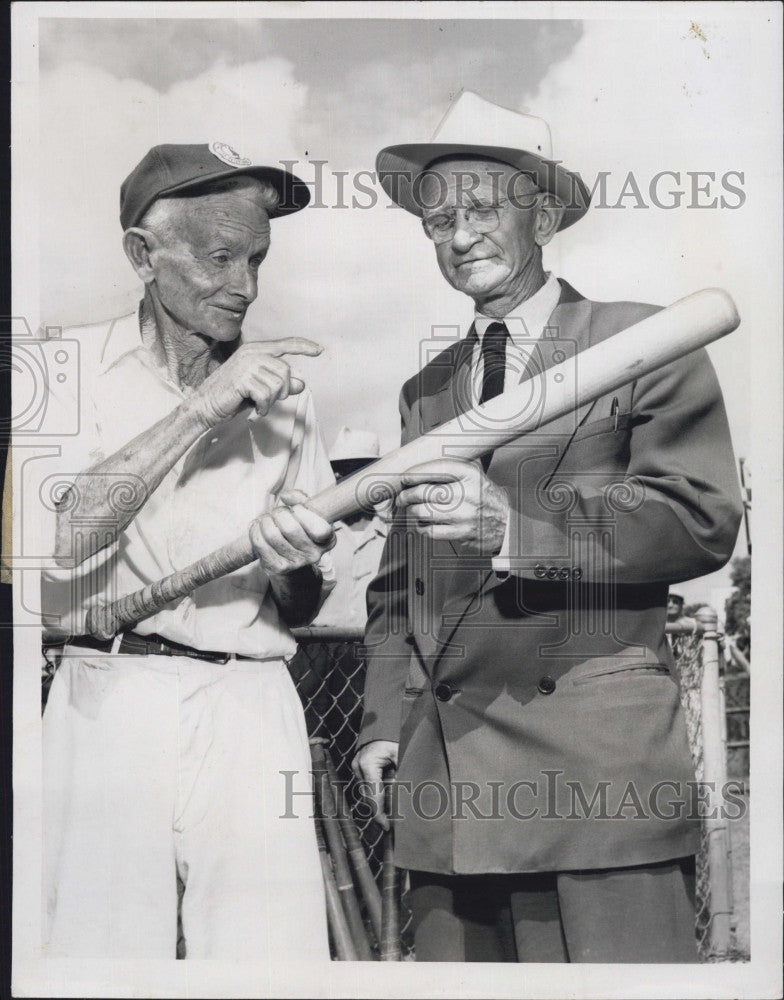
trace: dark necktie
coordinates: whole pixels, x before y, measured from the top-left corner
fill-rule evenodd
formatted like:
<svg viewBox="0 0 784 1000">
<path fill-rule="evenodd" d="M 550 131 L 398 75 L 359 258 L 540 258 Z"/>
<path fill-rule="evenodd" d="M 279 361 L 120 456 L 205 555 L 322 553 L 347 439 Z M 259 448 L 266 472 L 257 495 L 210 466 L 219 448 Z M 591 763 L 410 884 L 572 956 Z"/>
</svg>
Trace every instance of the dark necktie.
<svg viewBox="0 0 784 1000">
<path fill-rule="evenodd" d="M 502 322 L 493 322 L 487 327 L 482 340 L 481 350 L 483 362 L 483 369 L 482 388 L 480 398 L 480 404 L 485 403 L 503 392 L 504 386 L 507 341 L 509 336 L 506 325 Z M 487 471 L 492 456 L 492 451 L 481 458 L 483 469 Z"/>
<path fill-rule="evenodd" d="M 483 376 L 480 403 L 484 403 L 503 392 L 506 360 L 506 348 L 509 335 L 506 325 L 502 322 L 493 322 L 487 328 L 483 336 L 481 350 L 483 365 Z"/>
</svg>

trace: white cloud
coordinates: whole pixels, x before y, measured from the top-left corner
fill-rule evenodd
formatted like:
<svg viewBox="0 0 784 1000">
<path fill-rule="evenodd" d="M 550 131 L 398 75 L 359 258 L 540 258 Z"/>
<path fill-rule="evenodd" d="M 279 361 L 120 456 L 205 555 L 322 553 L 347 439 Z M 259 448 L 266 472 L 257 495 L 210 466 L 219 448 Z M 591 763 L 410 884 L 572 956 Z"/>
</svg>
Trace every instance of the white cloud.
<svg viewBox="0 0 784 1000">
<path fill-rule="evenodd" d="M 758 262 L 750 250 L 758 240 L 763 179 L 758 171 L 767 154 L 764 144 L 773 122 L 764 110 L 772 105 L 760 91 L 765 75 L 753 73 L 754 55 L 764 61 L 759 29 L 754 23 L 709 23 L 698 25 L 701 38 L 688 19 L 662 18 L 637 22 L 599 21 L 589 23 L 568 60 L 555 66 L 529 101 L 552 123 L 557 156 L 593 183 L 600 171 L 609 171 L 607 204 L 616 204 L 629 171 L 633 172 L 645 202 L 650 206 L 650 183 L 659 171 L 674 171 L 680 178 L 663 177 L 659 185 L 660 199 L 667 204 L 669 191 L 684 191 L 679 209 L 634 208 L 635 198 L 624 198 L 624 209 L 594 207 L 586 219 L 563 236 L 559 248 L 564 269 L 583 292 L 595 298 L 628 298 L 665 304 L 703 286 L 722 285 L 735 296 L 744 324 L 736 334 L 711 350 L 722 375 L 735 433 L 744 452 L 749 444 L 748 394 L 750 330 L 763 328 L 770 320 L 757 294 Z M 694 208 L 693 183 L 708 184 L 707 177 L 695 182 L 687 172 L 710 171 L 716 175 L 711 194 L 697 196 L 702 204 L 726 193 L 731 205 L 739 200 L 723 190 L 719 179 L 729 171 L 741 171 L 745 178 L 746 203 L 739 210 Z"/>
</svg>

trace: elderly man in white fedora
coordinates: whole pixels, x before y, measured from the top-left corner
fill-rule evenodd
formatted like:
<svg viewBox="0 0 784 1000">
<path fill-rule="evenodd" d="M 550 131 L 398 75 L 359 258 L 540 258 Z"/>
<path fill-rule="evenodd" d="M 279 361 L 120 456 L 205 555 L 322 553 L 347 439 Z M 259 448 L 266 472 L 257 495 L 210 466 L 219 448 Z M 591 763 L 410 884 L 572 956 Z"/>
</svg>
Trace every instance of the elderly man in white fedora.
<svg viewBox="0 0 784 1000">
<path fill-rule="evenodd" d="M 310 391 L 289 367 L 290 358 L 319 355 L 321 346 L 302 338 L 242 342 L 243 325 L 278 219 L 304 208 L 310 199 L 306 184 L 278 167 L 250 162 L 224 142 L 155 145 L 120 187 L 120 217 L 125 252 L 144 289 L 139 308 L 126 317 L 76 331 L 82 358 L 81 431 L 63 453 L 61 471 L 70 484 L 56 504 L 56 560 L 59 567 L 43 573 L 42 602 L 49 628 L 66 640 L 43 718 L 45 810 L 44 943 L 47 956 L 160 959 L 177 957 L 177 876 L 184 885 L 181 912 L 186 958 L 280 962 L 329 959 L 321 868 L 312 820 L 288 817 L 283 770 L 295 774 L 296 793 L 310 794 L 310 758 L 302 709 L 285 663 L 297 647 L 289 628 L 310 621 L 327 589 L 333 528 L 300 502 L 335 481 L 317 428 Z M 258 561 L 201 587 L 110 640 L 84 634 L 87 608 L 156 581 L 248 530 Z"/>
<path fill-rule="evenodd" d="M 664 635 L 668 584 L 717 570 L 731 556 L 741 514 L 732 449 L 721 393 L 707 354 L 701 350 L 494 451 L 477 464 L 445 459 L 407 474 L 378 575 L 368 590 L 366 705 L 354 771 L 375 786 L 386 766 L 397 765 L 394 811 L 396 863 L 409 871 L 417 959 L 449 961 L 695 962 L 693 861 L 700 831 L 690 792 L 694 776 L 672 657 Z M 430 430 L 469 407 L 656 312 L 656 306 L 591 301 L 543 266 L 543 250 L 556 234 L 584 217 L 590 197 L 581 179 L 552 158 L 546 122 L 462 93 L 430 142 L 390 146 L 377 155 L 379 179 L 391 198 L 420 220 L 445 280 L 474 301 L 467 337 L 450 346 L 403 385 L 400 401 L 404 442 Z"/>
</svg>

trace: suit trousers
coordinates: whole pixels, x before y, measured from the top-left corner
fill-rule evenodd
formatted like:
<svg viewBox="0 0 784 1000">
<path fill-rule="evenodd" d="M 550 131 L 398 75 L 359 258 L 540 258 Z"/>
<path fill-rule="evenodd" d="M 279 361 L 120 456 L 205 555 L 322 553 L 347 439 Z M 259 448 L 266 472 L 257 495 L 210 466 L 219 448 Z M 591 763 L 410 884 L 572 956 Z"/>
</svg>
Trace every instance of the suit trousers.
<svg viewBox="0 0 784 1000">
<path fill-rule="evenodd" d="M 44 953 L 65 957 L 175 958 L 177 947 L 178 876 L 183 885 L 182 922 L 186 958 L 244 959 L 274 966 L 289 961 L 329 961 L 323 882 L 313 823 L 311 765 L 302 710 L 284 660 L 209 662 L 178 656 L 90 655 L 68 646 L 54 679 L 43 720 L 44 786 Z"/>
<path fill-rule="evenodd" d="M 410 900 L 417 961 L 500 962 L 684 963 L 697 961 L 694 892 L 694 858 L 688 857 L 645 866 L 613 869 L 522 874 L 447 875 L 410 871 Z"/>
</svg>

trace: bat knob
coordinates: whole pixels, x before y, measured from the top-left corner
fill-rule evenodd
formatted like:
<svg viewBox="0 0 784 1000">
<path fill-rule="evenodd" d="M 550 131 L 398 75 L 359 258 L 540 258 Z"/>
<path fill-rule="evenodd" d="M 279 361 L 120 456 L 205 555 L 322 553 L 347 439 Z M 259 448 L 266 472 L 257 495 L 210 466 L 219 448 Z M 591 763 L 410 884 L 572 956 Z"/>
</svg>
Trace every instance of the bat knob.
<svg viewBox="0 0 784 1000">
<path fill-rule="evenodd" d="M 95 606 L 88 611 L 86 618 L 86 629 L 87 633 L 101 640 L 108 640 L 113 638 L 117 631 L 115 620 L 108 606 L 99 605 L 101 606 Z"/>
</svg>

